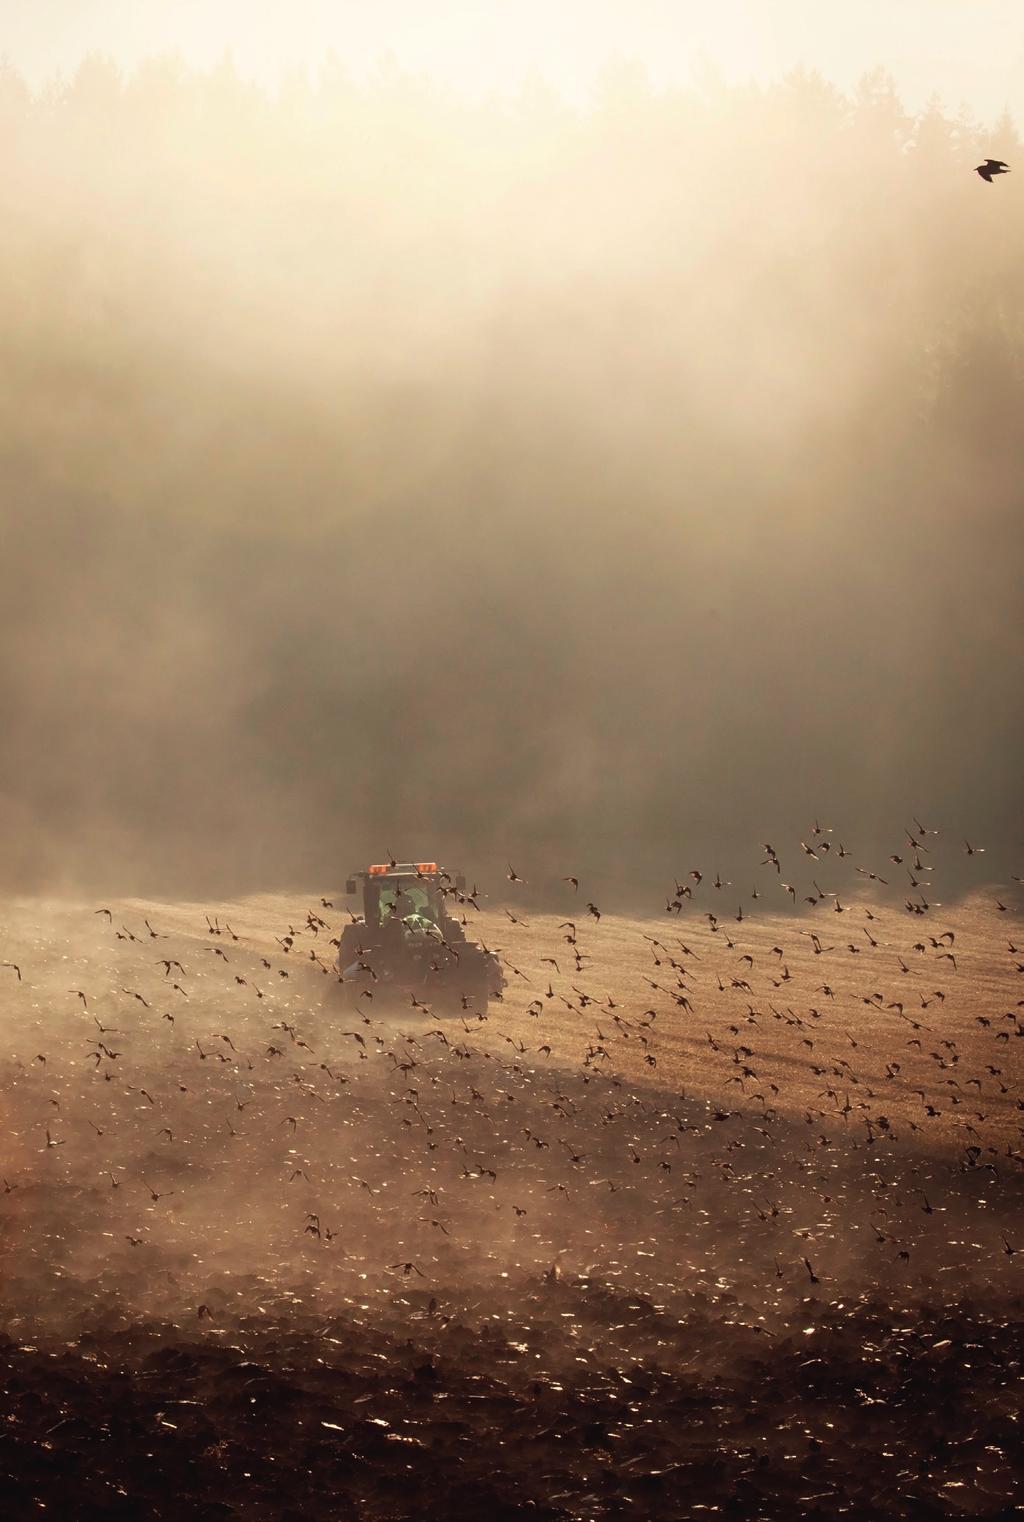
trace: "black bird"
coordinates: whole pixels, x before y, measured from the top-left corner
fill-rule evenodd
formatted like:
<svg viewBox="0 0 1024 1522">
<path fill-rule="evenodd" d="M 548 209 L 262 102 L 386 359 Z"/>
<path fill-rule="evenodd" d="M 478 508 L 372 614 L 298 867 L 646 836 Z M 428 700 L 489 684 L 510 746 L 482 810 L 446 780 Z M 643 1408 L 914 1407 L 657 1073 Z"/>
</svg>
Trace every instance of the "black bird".
<svg viewBox="0 0 1024 1522">
<path fill-rule="evenodd" d="M 1000 161 L 989 158 L 983 164 L 976 167 L 976 172 L 987 182 L 991 183 L 994 176 L 1010 172 L 1009 167 L 1004 161 Z"/>
</svg>

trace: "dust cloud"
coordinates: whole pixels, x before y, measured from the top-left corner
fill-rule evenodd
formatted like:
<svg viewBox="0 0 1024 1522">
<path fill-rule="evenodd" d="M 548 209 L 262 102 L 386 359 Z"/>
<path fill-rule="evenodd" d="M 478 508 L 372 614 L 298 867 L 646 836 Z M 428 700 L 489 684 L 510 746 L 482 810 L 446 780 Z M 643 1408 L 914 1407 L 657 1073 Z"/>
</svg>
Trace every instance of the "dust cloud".
<svg viewBox="0 0 1024 1522">
<path fill-rule="evenodd" d="M 985 839 L 995 881 L 1019 852 L 1021 451 L 1021 211 L 1011 178 L 988 187 L 970 171 L 983 153 L 1014 160 L 1014 125 L 991 131 L 937 107 L 913 120 L 880 73 L 846 96 L 807 72 L 761 87 L 656 91 L 626 64 L 609 70 L 585 111 L 541 88 L 473 104 L 389 68 L 357 87 L 336 62 L 266 93 L 223 66 L 208 74 L 159 58 L 126 75 L 95 57 L 33 96 L 9 66 L 0 77 L 3 558 L 0 604 L 0 813 L 7 889 L 208 894 L 329 881 L 385 848 L 493 869 L 524 855 L 536 872 L 586 869 L 626 903 L 691 852 L 731 873 L 750 842 L 795 832 L 822 810 L 867 852 L 909 823 L 910 809 Z"/>
</svg>

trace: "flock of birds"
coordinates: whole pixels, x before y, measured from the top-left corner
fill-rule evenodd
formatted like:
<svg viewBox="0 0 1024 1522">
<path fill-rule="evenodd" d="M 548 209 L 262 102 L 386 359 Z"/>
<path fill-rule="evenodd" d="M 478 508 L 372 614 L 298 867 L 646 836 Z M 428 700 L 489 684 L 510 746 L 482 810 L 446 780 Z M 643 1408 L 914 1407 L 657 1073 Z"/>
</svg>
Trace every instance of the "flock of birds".
<svg viewBox="0 0 1024 1522">
<path fill-rule="evenodd" d="M 450 910 L 502 960 L 508 982 L 501 1001 L 442 1014 L 425 998 L 366 992 L 347 1015 L 336 1005 L 336 900 L 257 899 L 207 913 L 191 905 L 8 906 L 3 1014 L 5 1158 L 0 1196 L 0 1330 L 31 1349 L 82 1326 L 116 1334 L 153 1317 L 181 1339 L 239 1339 L 239 1318 L 272 1304 L 292 1319 L 363 1315 L 431 1339 L 433 1368 L 459 1328 L 504 1327 L 515 1364 L 547 1369 L 545 1390 L 655 1356 L 654 1322 L 705 1330 L 678 1352 L 702 1372 L 785 1348 L 824 1318 L 848 1329 L 877 1311 L 883 1322 L 973 1302 L 1005 1340 L 1019 1283 L 1024 1122 L 1019 1041 L 1024 1032 L 1024 936 L 1011 893 L 984 885 L 984 848 L 966 840 L 957 848 L 980 865 L 978 893 L 958 908 L 939 903 L 944 838 L 915 820 L 884 864 L 858 865 L 836 833 L 817 821 L 789 855 L 764 842 L 749 894 L 696 865 L 673 879 L 657 918 L 631 919 L 602 910 L 581 871 L 562 874 L 563 912 L 533 906 L 530 884 L 509 864 L 502 905 L 450 887 Z"/>
</svg>

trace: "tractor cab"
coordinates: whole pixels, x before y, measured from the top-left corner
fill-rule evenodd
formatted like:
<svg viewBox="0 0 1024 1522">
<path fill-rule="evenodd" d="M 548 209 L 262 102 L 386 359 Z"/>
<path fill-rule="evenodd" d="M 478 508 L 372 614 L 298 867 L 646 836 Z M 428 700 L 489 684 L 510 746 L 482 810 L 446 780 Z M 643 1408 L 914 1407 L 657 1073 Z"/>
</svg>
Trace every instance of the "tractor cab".
<svg viewBox="0 0 1024 1522">
<path fill-rule="evenodd" d="M 345 891 L 353 894 L 362 885 L 364 923 L 369 930 L 377 930 L 398 924 L 410 933 L 440 932 L 448 917 L 445 905 L 445 893 L 464 888 L 464 879 L 450 877 L 433 862 L 373 865 L 348 880 Z"/>
</svg>

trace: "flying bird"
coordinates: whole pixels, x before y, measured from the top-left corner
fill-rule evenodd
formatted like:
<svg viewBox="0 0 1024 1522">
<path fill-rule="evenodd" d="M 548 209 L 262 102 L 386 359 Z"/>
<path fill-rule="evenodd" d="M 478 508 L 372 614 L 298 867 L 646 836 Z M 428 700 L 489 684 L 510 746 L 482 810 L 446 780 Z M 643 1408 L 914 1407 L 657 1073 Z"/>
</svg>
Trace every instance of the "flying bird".
<svg viewBox="0 0 1024 1522">
<path fill-rule="evenodd" d="M 1009 167 L 1005 162 L 989 158 L 982 164 L 976 167 L 976 173 L 990 184 L 994 176 L 1010 172 Z"/>
</svg>

